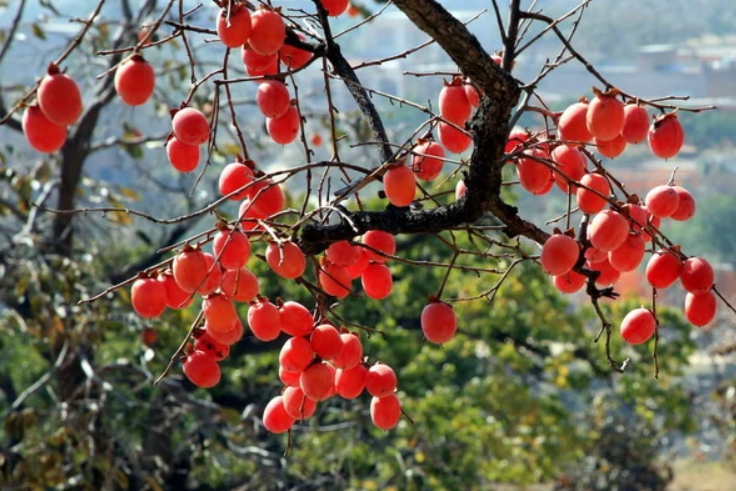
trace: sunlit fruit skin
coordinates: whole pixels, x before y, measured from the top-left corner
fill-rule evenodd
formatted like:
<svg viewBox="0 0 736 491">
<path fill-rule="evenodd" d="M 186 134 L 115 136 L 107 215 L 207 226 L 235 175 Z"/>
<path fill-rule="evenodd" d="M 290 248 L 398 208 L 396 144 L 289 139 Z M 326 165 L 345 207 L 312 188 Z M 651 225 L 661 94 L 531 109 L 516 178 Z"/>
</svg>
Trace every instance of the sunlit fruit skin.
<svg viewBox="0 0 736 491">
<path fill-rule="evenodd" d="M 340 15 L 344 13 L 347 9 L 349 5 L 349 0 L 322 0 L 322 4 L 329 16 L 335 17 Z"/>
<path fill-rule="evenodd" d="M 604 141 L 594 138 L 594 142 L 599 153 L 604 156 L 612 159 L 618 157 L 625 151 L 627 144 L 625 140 L 620 135 L 608 141 Z"/>
<path fill-rule="evenodd" d="M 569 145 L 578 146 L 582 143 L 587 143 L 593 138 L 587 126 L 587 117 L 588 103 L 582 102 L 578 102 L 566 108 L 560 116 L 558 122 L 559 139 L 566 142 Z"/>
<path fill-rule="evenodd" d="M 350 265 L 345 266 L 348 276 L 351 280 L 360 277 L 371 262 L 369 256 L 368 251 L 365 247 L 355 246 L 358 252 L 356 260 Z"/>
<path fill-rule="evenodd" d="M 22 127 L 24 135 L 31 147 L 40 152 L 45 153 L 52 153 L 62 148 L 67 138 L 67 131 L 66 127 L 55 124 L 46 117 L 38 105 L 32 105 L 27 107 L 22 119 Z"/>
<path fill-rule="evenodd" d="M 443 302 L 435 301 L 427 304 L 424 308 L 420 317 L 420 322 L 423 333 L 426 339 L 435 344 L 444 344 L 453 338 L 457 331 L 457 317 L 452 306 Z"/>
<path fill-rule="evenodd" d="M 661 185 L 653 188 L 648 192 L 645 198 L 645 204 L 649 213 L 655 216 L 662 218 L 670 217 L 677 210 L 679 203 L 679 195 L 673 186 Z"/>
<path fill-rule="evenodd" d="M 603 210 L 592 219 L 589 225 L 588 230 L 589 240 L 594 247 L 602 251 L 609 252 L 614 250 L 621 246 L 628 237 L 629 229 L 628 221 L 618 212 L 611 210 Z"/>
<path fill-rule="evenodd" d="M 285 199 L 283 191 L 280 185 L 270 180 L 265 180 L 257 183 L 254 187 L 252 202 L 252 206 L 258 216 L 268 218 L 273 216 L 283 210 Z"/>
<path fill-rule="evenodd" d="M 283 82 L 276 80 L 265 80 L 259 85 L 256 96 L 256 102 L 262 114 L 269 118 L 278 118 L 284 115 L 289 108 L 291 99 L 288 89 Z"/>
<path fill-rule="evenodd" d="M 173 136 L 166 144 L 166 149 L 167 157 L 170 163 L 177 171 L 185 173 L 194 171 L 198 166 L 200 159 L 200 151 L 199 146 L 185 144 Z"/>
<path fill-rule="evenodd" d="M 310 336 L 310 341 L 317 356 L 325 360 L 331 360 L 340 355 L 344 347 L 342 338 L 338 330 L 333 326 L 329 324 L 322 324 L 315 327 Z"/>
<path fill-rule="evenodd" d="M 581 186 L 577 188 L 576 193 L 577 203 L 579 208 L 583 213 L 590 214 L 598 213 L 604 209 L 608 203 L 604 197 L 610 196 L 610 186 L 607 179 L 603 175 L 596 173 L 590 173 L 584 175 L 580 180 Z M 594 193 L 591 189 L 597 191 L 599 194 Z"/>
<path fill-rule="evenodd" d="M 694 216 L 696 209 L 695 201 L 691 193 L 681 186 L 671 186 L 677 193 L 679 198 L 678 201 L 678 208 L 670 216 L 673 220 L 680 221 L 686 221 Z"/>
<path fill-rule="evenodd" d="M 480 100 L 480 95 L 477 89 L 470 83 L 465 83 L 463 86 L 468 101 L 472 107 L 478 107 Z"/>
<path fill-rule="evenodd" d="M 549 237 L 545 242 L 541 250 L 540 261 L 542 267 L 549 275 L 554 276 L 564 275 L 572 269 L 577 262 L 580 254 L 580 249 L 579 245 L 575 239 L 569 236 L 562 234 L 556 234 Z"/>
<path fill-rule="evenodd" d="M 114 86 L 117 94 L 122 99 L 124 103 L 130 106 L 138 106 L 144 104 L 150 99 L 153 94 L 155 86 L 155 74 L 152 66 L 140 55 L 133 55 L 117 67 L 114 79 Z"/>
<path fill-rule="evenodd" d="M 230 346 L 236 343 L 242 339 L 244 332 L 244 327 L 239 318 L 236 318 L 230 329 L 222 331 L 212 329 L 206 321 L 204 326 L 210 336 L 215 340 L 220 343 Z"/>
<path fill-rule="evenodd" d="M 646 278 L 650 285 L 656 288 L 663 289 L 667 288 L 673 284 L 679 278 L 682 268 L 682 264 L 678 258 L 669 251 L 660 250 L 652 255 L 647 265 L 645 273 Z"/>
<path fill-rule="evenodd" d="M 340 299 L 345 298 L 350 292 L 351 284 L 351 280 L 347 273 L 346 268 L 337 265 L 329 262 L 325 262 L 319 271 L 318 278 L 320 285 L 324 291 L 326 293 Z"/>
<path fill-rule="evenodd" d="M 248 9 L 239 5 L 231 7 L 228 19 L 228 8 L 221 9 L 218 16 L 216 30 L 221 41 L 226 47 L 235 48 L 243 46 L 250 36 L 252 27 L 250 13 Z"/>
<path fill-rule="evenodd" d="M 202 309 L 204 317 L 211 331 L 229 332 L 237 318 L 237 312 L 234 305 L 230 299 L 223 294 L 213 294 L 204 299 L 202 305 Z"/>
<path fill-rule="evenodd" d="M 316 402 L 310 398 L 306 397 L 300 387 L 287 387 L 282 394 L 284 407 L 286 411 L 290 416 L 299 420 L 305 420 L 311 417 L 316 412 Z"/>
<path fill-rule="evenodd" d="M 277 54 L 273 54 L 268 57 L 269 62 L 264 68 L 260 69 L 256 69 L 249 65 L 245 65 L 246 72 L 249 77 L 255 77 L 276 76 L 279 71 L 279 59 Z"/>
<path fill-rule="evenodd" d="M 223 293 L 228 296 L 231 300 L 238 302 L 248 302 L 254 299 L 258 293 L 260 288 L 260 283 L 257 277 L 247 268 L 244 267 L 238 270 L 231 270 L 223 272 L 220 287 Z"/>
<path fill-rule="evenodd" d="M 370 260 L 376 262 L 386 262 L 389 258 L 385 256 L 392 256 L 396 254 L 396 244 L 394 236 L 387 232 L 376 230 L 367 231 L 363 236 L 363 244 L 371 248 L 381 252 L 386 255 L 380 254 L 370 249 L 365 249 Z"/>
<path fill-rule="evenodd" d="M 411 167 L 417 178 L 426 181 L 431 181 L 437 178 L 442 171 L 444 164 L 445 152 L 441 145 L 435 142 L 427 141 L 416 146 L 413 150 L 412 162 Z"/>
<path fill-rule="evenodd" d="M 703 327 L 712 321 L 716 315 L 717 307 L 717 301 L 715 293 L 709 290 L 699 294 L 687 293 L 685 298 L 684 313 L 689 322 L 698 327 Z"/>
<path fill-rule="evenodd" d="M 208 272 L 207 262 L 203 252 L 199 250 L 181 251 L 174 259 L 172 266 L 173 275 L 176 282 L 181 289 L 188 293 L 193 293 L 204 281 Z"/>
<path fill-rule="evenodd" d="M 276 396 L 269 402 L 264 410 L 263 419 L 264 426 L 270 433 L 279 434 L 286 432 L 293 426 L 297 419 L 288 414 L 284 405 L 282 396 Z"/>
<path fill-rule="evenodd" d="M 515 129 L 510 132 L 509 136 L 505 145 L 504 152 L 507 154 L 518 151 L 524 148 L 526 142 L 528 142 L 530 138 L 530 135 L 528 131 L 523 129 Z"/>
<path fill-rule="evenodd" d="M 410 205 L 414 200 L 416 193 L 416 181 L 413 172 L 407 167 L 403 165 L 397 165 L 389 168 L 385 173 L 383 177 L 383 185 L 386 196 L 390 203 L 398 207 L 405 207 Z"/>
<path fill-rule="evenodd" d="M 263 227 L 257 221 L 267 218 L 254 207 L 250 199 L 247 198 L 240 204 L 238 214 L 241 228 L 246 231 L 253 231 Z"/>
<path fill-rule="evenodd" d="M 266 258 L 267 262 L 273 271 L 280 276 L 289 279 L 294 279 L 302 275 L 306 268 L 306 258 L 298 245 L 290 241 L 287 241 L 280 244 L 273 242 L 268 245 L 266 252 Z"/>
<path fill-rule="evenodd" d="M 332 243 L 327 249 L 325 253 L 326 256 L 331 262 L 340 266 L 347 267 L 355 263 L 358 259 L 360 248 L 357 247 L 345 240 Z"/>
<path fill-rule="evenodd" d="M 648 224 L 649 213 L 645 207 L 632 203 L 627 203 L 622 210 L 625 216 L 627 215 L 631 225 L 631 230 L 635 232 L 640 232 L 644 226 Z"/>
<path fill-rule="evenodd" d="M 212 254 L 204 252 L 203 255 L 206 266 L 206 275 L 204 280 L 197 290 L 197 293 L 203 296 L 211 294 L 220 287 L 222 276 L 222 269 L 218 263 L 217 265 L 215 258 Z"/>
<path fill-rule="evenodd" d="M 603 260 L 594 263 L 586 262 L 586 268 L 600 273 L 595 281 L 596 285 L 603 287 L 606 287 L 616 282 L 620 277 L 621 273 L 610 264 L 608 257 Z"/>
<path fill-rule="evenodd" d="M 620 327 L 620 332 L 623 339 L 628 343 L 632 345 L 637 345 L 642 344 L 649 340 L 653 335 L 656 329 L 656 320 L 652 312 L 644 308 L 637 308 L 628 313 L 624 318 Z"/>
<path fill-rule="evenodd" d="M 334 368 L 321 361 L 310 366 L 303 371 L 300 377 L 300 386 L 305 396 L 315 401 L 321 401 L 325 400 L 331 396 L 334 389 Z"/>
<path fill-rule="evenodd" d="M 267 118 L 266 122 L 267 130 L 273 141 L 276 143 L 284 145 L 291 143 L 296 139 L 300 131 L 300 124 L 301 118 L 298 111 L 295 106 L 289 106 L 285 112 L 280 117 L 274 118 Z"/>
<path fill-rule="evenodd" d="M 646 244 L 640 234 L 636 234 L 630 233 L 625 242 L 615 250 L 608 253 L 609 262 L 613 268 L 621 272 L 626 272 L 636 270 L 644 257 Z"/>
<path fill-rule="evenodd" d="M 392 291 L 393 281 L 390 269 L 384 263 L 371 263 L 362 274 L 361 282 L 364 291 L 368 297 L 379 300 L 388 297 Z"/>
<path fill-rule="evenodd" d="M 586 115 L 586 121 L 588 130 L 592 136 L 602 141 L 610 141 L 620 135 L 624 122 L 624 106 L 623 102 L 614 96 L 602 94 L 597 94 L 590 103 Z"/>
<path fill-rule="evenodd" d="M 649 129 L 648 136 L 649 147 L 656 156 L 666 159 L 676 156 L 684 142 L 684 133 L 676 113 L 667 113 L 667 114 L 657 117 L 652 123 Z"/>
<path fill-rule="evenodd" d="M 297 372 L 285 370 L 283 366 L 279 366 L 279 378 L 286 386 L 291 387 L 299 387 L 299 379 L 302 372 Z"/>
<path fill-rule="evenodd" d="M 372 422 L 379 428 L 385 430 L 393 429 L 397 425 L 401 415 L 401 406 L 398 398 L 394 393 L 382 398 L 374 397 L 371 399 L 370 412 Z"/>
<path fill-rule="evenodd" d="M 221 267 L 227 270 L 237 270 L 244 267 L 250 256 L 250 242 L 247 236 L 241 230 L 226 230 L 224 231 L 218 231 L 215 235 L 213 241 L 213 250 L 214 254 L 219 260 Z"/>
<path fill-rule="evenodd" d="M 608 257 L 608 253 L 604 251 L 599 250 L 594 247 L 589 247 L 591 248 L 586 249 L 585 254 L 584 254 L 587 261 L 589 261 L 591 264 L 606 260 Z"/>
<path fill-rule="evenodd" d="M 339 369 L 336 371 L 335 382 L 336 393 L 345 399 L 353 399 L 359 396 L 364 391 L 368 369 L 361 363 L 351 368 Z"/>
<path fill-rule="evenodd" d="M 517 173 L 522 187 L 529 192 L 536 195 L 542 195 L 549 191 L 551 181 L 553 181 L 553 175 L 552 171 L 548 166 L 534 158 L 524 156 L 519 158 L 517 166 Z M 534 151 L 533 155 L 538 159 L 543 157 L 538 152 Z"/>
<path fill-rule="evenodd" d="M 203 144 L 209 140 L 210 132 L 210 127 L 203 113 L 196 109 L 189 107 L 177 111 L 172 120 L 173 131 L 178 140 L 186 144 L 196 146 Z"/>
<path fill-rule="evenodd" d="M 289 68 L 292 70 L 296 70 L 303 67 L 312 59 L 313 55 L 311 52 L 285 44 L 284 44 L 278 54 L 279 59 Z M 304 35 L 297 33 L 298 38 L 304 42 Z"/>
<path fill-rule="evenodd" d="M 183 364 L 183 370 L 186 377 L 195 385 L 202 388 L 211 388 L 218 384 L 221 378 L 221 373 L 220 368 L 216 361 L 209 354 L 202 351 L 195 351 L 188 355 Z"/>
<path fill-rule="evenodd" d="M 392 368 L 387 365 L 381 363 L 377 363 L 370 367 L 366 375 L 366 380 L 365 387 L 369 394 L 375 397 L 385 397 L 395 392 L 397 384 L 397 378 L 395 373 Z"/>
<path fill-rule="evenodd" d="M 37 92 L 38 104 L 48 120 L 57 125 L 64 126 L 69 126 L 75 124 L 81 115 L 83 110 L 83 105 L 80 91 L 78 86 L 74 80 L 69 76 L 58 71 L 58 69 L 50 69 L 49 73 L 44 77 L 40 84 Z"/>
<path fill-rule="evenodd" d="M 569 178 L 575 181 L 579 181 L 586 172 L 586 162 L 585 158 L 577 148 L 566 145 L 560 145 L 551 152 L 551 159 L 557 164 L 557 168 Z M 577 187 L 573 185 L 571 186 L 567 178 L 563 177 L 562 174 L 553 171 L 554 178 L 559 188 L 566 193 L 571 189 L 574 193 Z"/>
<path fill-rule="evenodd" d="M 193 302 L 193 296 L 181 289 L 174 278 L 172 273 L 168 272 L 159 275 L 158 279 L 163 285 L 166 291 L 166 306 L 173 309 L 182 309 L 187 307 Z"/>
<path fill-rule="evenodd" d="M 343 349 L 339 355 L 332 359 L 332 364 L 337 368 L 348 369 L 357 365 L 361 362 L 363 355 L 363 348 L 359 337 L 353 333 L 342 333 L 340 336 L 343 342 Z"/>
<path fill-rule="evenodd" d="M 310 365 L 314 358 L 315 354 L 311 344 L 308 340 L 302 337 L 292 337 L 286 341 L 281 350 L 279 356 L 279 363 L 286 370 L 293 372 L 302 372 Z"/>
<path fill-rule="evenodd" d="M 278 54 L 262 55 L 249 48 L 246 44 L 241 51 L 241 58 L 246 69 L 250 76 L 252 70 L 263 72 L 274 66 L 278 69 L 278 64 L 279 58 Z"/>
<path fill-rule="evenodd" d="M 462 127 L 469 118 L 472 111 L 471 105 L 466 95 L 464 87 L 462 83 L 462 79 L 458 77 L 454 79 L 450 85 L 445 85 L 441 90 L 439 96 L 439 105 L 440 115 L 445 119 Z"/>
<path fill-rule="evenodd" d="M 229 345 L 218 342 L 205 331 L 198 335 L 194 344 L 195 350 L 204 352 L 211 356 L 216 361 L 221 361 L 229 356 L 230 349 Z"/>
<path fill-rule="evenodd" d="M 266 299 L 262 299 L 250 305 L 247 314 L 247 323 L 255 338 L 265 342 L 274 340 L 280 335 L 282 328 L 281 316 L 278 307 Z"/>
<path fill-rule="evenodd" d="M 306 336 L 312 332 L 314 328 L 314 318 L 310 311 L 303 305 L 295 301 L 286 301 L 279 307 L 279 311 L 281 319 L 281 329 L 286 333 L 292 336 Z"/>
<path fill-rule="evenodd" d="M 624 121 L 621 133 L 622 138 L 629 144 L 637 144 L 642 142 L 647 139 L 650 124 L 648 112 L 644 107 L 634 104 L 629 104 L 624 107 Z"/>
<path fill-rule="evenodd" d="M 449 151 L 456 154 L 460 154 L 466 151 L 472 144 L 472 138 L 466 134 L 447 123 L 440 121 L 437 127 L 439 139 L 442 145 Z"/>
<path fill-rule="evenodd" d="M 587 281 L 587 277 L 572 270 L 562 275 L 554 277 L 554 285 L 562 294 L 570 294 L 575 293 L 583 288 Z"/>
<path fill-rule="evenodd" d="M 154 318 L 160 316 L 166 308 L 167 298 L 166 289 L 162 283 L 156 279 L 152 278 L 138 278 L 133 284 L 131 291 L 131 302 L 134 309 L 138 315 L 144 318 Z"/>
<path fill-rule="evenodd" d="M 706 259 L 698 257 L 691 257 L 684 261 L 680 273 L 680 280 L 683 288 L 688 292 L 695 294 L 703 293 L 713 288 L 715 275 L 712 267 Z"/>
<path fill-rule="evenodd" d="M 266 8 L 255 11 L 251 17 L 251 33 L 248 42 L 252 50 L 264 56 L 275 54 L 281 49 L 284 43 L 286 32 L 284 21 L 278 12 Z"/>
</svg>

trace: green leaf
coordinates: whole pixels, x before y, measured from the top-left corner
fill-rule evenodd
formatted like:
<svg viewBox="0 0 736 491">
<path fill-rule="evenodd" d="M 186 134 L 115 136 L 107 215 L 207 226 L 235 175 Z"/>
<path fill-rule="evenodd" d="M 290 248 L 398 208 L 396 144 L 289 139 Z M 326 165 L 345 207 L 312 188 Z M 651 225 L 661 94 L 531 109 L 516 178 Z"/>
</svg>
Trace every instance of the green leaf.
<svg viewBox="0 0 736 491">
<path fill-rule="evenodd" d="M 143 151 L 139 145 L 121 145 L 125 152 L 133 158 L 139 160 L 143 157 Z"/>
<path fill-rule="evenodd" d="M 46 36 L 44 30 L 37 24 L 35 23 L 31 26 L 33 34 L 38 38 L 42 40 L 46 40 Z"/>
</svg>

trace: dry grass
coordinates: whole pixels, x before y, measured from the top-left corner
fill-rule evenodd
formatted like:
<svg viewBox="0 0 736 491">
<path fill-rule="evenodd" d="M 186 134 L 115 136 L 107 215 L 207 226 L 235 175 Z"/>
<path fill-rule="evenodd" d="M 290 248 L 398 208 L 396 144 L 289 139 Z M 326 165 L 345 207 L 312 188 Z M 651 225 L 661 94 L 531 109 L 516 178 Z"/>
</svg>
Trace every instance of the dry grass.
<svg viewBox="0 0 736 491">
<path fill-rule="evenodd" d="M 736 469 L 726 466 L 719 462 L 703 462 L 690 459 L 677 461 L 673 466 L 675 473 L 674 481 L 670 487 L 669 491 L 736 491 Z M 492 488 L 496 491 L 548 491 L 552 490 L 552 485 L 534 485 L 522 488 L 503 485 Z"/>
<path fill-rule="evenodd" d="M 736 490 L 736 471 L 732 468 L 726 466 L 719 462 L 700 462 L 688 459 L 675 463 L 674 467 L 675 473 L 675 479 L 671 487 L 672 491 L 732 491 Z"/>
</svg>

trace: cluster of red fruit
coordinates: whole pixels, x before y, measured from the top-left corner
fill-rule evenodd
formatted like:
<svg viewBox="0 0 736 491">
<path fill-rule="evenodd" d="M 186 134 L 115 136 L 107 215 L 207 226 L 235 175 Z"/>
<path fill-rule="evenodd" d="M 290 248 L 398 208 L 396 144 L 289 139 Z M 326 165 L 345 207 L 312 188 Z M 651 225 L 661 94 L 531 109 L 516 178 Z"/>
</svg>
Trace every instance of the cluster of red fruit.
<svg viewBox="0 0 736 491">
<path fill-rule="evenodd" d="M 144 318 L 158 317 L 168 307 L 177 309 L 187 307 L 195 294 L 202 296 L 203 328 L 194 330 L 195 343 L 188 349 L 183 362 L 184 374 L 196 385 L 207 388 L 217 384 L 221 376 L 218 362 L 228 356 L 230 346 L 242 338 L 244 330 L 234 302 L 250 302 L 246 320 L 253 336 L 263 342 L 275 340 L 282 332 L 292 337 L 283 346 L 280 356 L 280 377 L 288 387 L 266 407 L 263 424 L 271 431 L 278 433 L 288 430 L 297 419 L 306 419 L 314 413 L 317 402 L 337 394 L 347 399 L 358 397 L 364 388 L 372 395 L 371 416 L 378 428 L 389 429 L 396 425 L 401 413 L 399 401 L 395 394 L 396 376 L 389 366 L 379 363 L 369 367 L 363 358 L 363 349 L 359 338 L 355 333 L 341 332 L 325 319 L 318 322 L 310 311 L 298 302 L 290 301 L 273 303 L 258 295 L 259 279 L 244 266 L 251 255 L 248 234 L 223 224 L 213 238 L 213 255 L 187 246 L 174 258 L 171 270 L 157 276 L 141 276 L 133 283 L 131 299 L 134 310 Z M 383 262 L 387 259 L 375 251 L 391 255 L 396 252 L 393 236 L 379 232 L 368 232 L 362 242 L 376 251 L 343 242 L 336 243 L 326 252 L 319 275 L 320 284 L 326 293 L 343 298 L 349 293 L 351 280 L 360 275 L 367 295 L 381 299 L 391 290 L 391 276 Z M 286 242 L 268 244 L 265 257 L 276 274 L 291 279 L 302 276 L 307 263 L 297 244 Z"/>
<path fill-rule="evenodd" d="M 684 311 L 689 321 L 697 326 L 704 326 L 714 318 L 716 311 L 716 297 L 713 291 L 714 275 L 711 266 L 703 258 L 688 258 L 675 246 L 669 246 L 659 239 L 659 227 L 662 219 L 689 220 L 695 213 L 695 201 L 687 189 L 670 184 L 657 186 L 650 190 L 642 203 L 636 195 L 629 196 L 625 204 L 611 198 L 612 189 L 608 173 L 600 166 L 588 173 L 586 153 L 580 150 L 592 140 L 602 155 L 612 157 L 619 156 L 628 143 L 639 143 L 647 139 L 655 155 L 666 158 L 675 156 L 683 144 L 684 135 L 676 114 L 671 113 L 655 118 L 651 125 L 645 108 L 634 104 L 624 105 L 615 90 L 606 93 L 598 92 L 590 104 L 581 101 L 567 108 L 558 118 L 559 141 L 548 140 L 545 135 L 534 135 L 525 131 L 512 131 L 505 151 L 515 156 L 521 186 L 535 195 L 545 194 L 556 184 L 566 193 L 574 194 L 580 211 L 587 216 L 594 215 L 587 224 L 585 240 L 576 241 L 574 229 L 562 234 L 558 229 L 543 245 L 540 260 L 543 269 L 553 277 L 556 288 L 563 293 L 574 293 L 583 288 L 588 277 L 572 269 L 579 265 L 598 274 L 594 283 L 603 288 L 617 282 L 621 273 L 636 270 L 645 258 L 646 244 L 651 241 L 663 247 L 652 254 L 646 270 L 647 281 L 655 288 L 668 288 L 679 278 L 687 294 Z M 628 343 L 637 344 L 647 341 L 654 334 L 656 323 L 653 313 L 646 309 L 635 309 L 621 323 L 621 334 Z"/>
<path fill-rule="evenodd" d="M 264 426 L 273 433 L 284 433 L 298 420 L 306 420 L 316 412 L 316 404 L 337 395 L 345 399 L 356 399 L 365 389 L 372 397 L 370 412 L 372 420 L 377 427 L 387 430 L 396 426 L 401 414 L 400 402 L 396 394 L 397 378 L 393 370 L 387 365 L 379 363 L 370 366 L 364 358 L 362 344 L 358 335 L 342 328 L 342 332 L 329 322 L 318 322 L 306 308 L 297 302 L 284 302 L 279 309 L 265 299 L 252 305 L 248 312 L 248 323 L 255 334 L 261 327 L 273 330 L 277 335 L 282 331 L 291 336 L 282 347 L 279 356 L 279 377 L 285 385 L 282 395 L 274 397 L 265 408 L 263 418 Z"/>
<path fill-rule="evenodd" d="M 262 6 L 251 15 L 246 5 L 232 2 L 220 11 L 217 22 L 217 33 L 222 43 L 229 48 L 242 48 L 242 59 L 249 77 L 278 76 L 280 59 L 290 70 L 298 70 L 311 60 L 312 53 L 285 44 L 286 34 L 286 26 L 279 10 Z M 300 128 L 300 115 L 283 80 L 264 80 L 258 88 L 257 99 L 258 106 L 266 118 L 266 126 L 269 134 L 275 143 L 288 144 L 298 136 Z"/>
<path fill-rule="evenodd" d="M 37 103 L 28 106 L 23 116 L 22 125 L 24 136 L 33 149 L 43 153 L 53 153 L 63 146 L 67 138 L 67 127 L 76 124 L 83 111 L 83 104 L 80 90 L 73 78 L 61 72 L 57 64 L 51 63 L 37 90 Z M 119 97 L 126 105 L 133 106 L 141 105 L 148 101 L 153 93 L 155 85 L 155 75 L 153 69 L 143 57 L 136 53 L 125 60 L 117 67 L 114 79 L 114 87 Z"/>
</svg>

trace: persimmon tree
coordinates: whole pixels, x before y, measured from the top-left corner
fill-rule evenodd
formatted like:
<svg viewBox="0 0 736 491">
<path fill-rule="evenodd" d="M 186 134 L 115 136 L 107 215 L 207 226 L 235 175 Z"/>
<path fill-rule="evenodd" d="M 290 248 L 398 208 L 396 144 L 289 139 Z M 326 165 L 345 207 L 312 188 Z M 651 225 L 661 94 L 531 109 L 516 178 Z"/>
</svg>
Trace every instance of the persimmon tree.
<svg viewBox="0 0 736 491">
<path fill-rule="evenodd" d="M 469 302 L 492 304 L 503 284 L 529 264 L 538 263 L 560 293 L 584 292 L 598 317 L 600 334 L 579 344 L 603 340 L 601 356 L 611 371 L 624 372 L 630 363 L 612 352 L 612 338 L 619 336 L 632 345 L 650 342 L 656 378 L 659 371 L 657 290 L 679 282 L 687 292 L 684 314 L 696 327 L 710 323 L 719 304 L 731 307 L 715 286 L 713 271 L 706 258 L 690 257 L 660 230 L 664 220 L 687 220 L 696 212 L 693 197 L 672 178 L 642 197 L 631 193 L 608 163 L 632 145 L 648 146 L 664 167 L 684 143 L 680 115 L 710 108 L 684 106 L 678 95 L 646 100 L 610 83 L 574 46 L 576 29 L 591 1 L 585 1 L 557 19 L 512 0 L 505 15 L 495 1 L 493 11 L 476 20 L 498 29 L 501 45 L 483 47 L 462 22 L 435 0 L 393 0 L 392 4 L 429 37 L 425 43 L 383 59 L 352 64 L 339 43 L 343 32 L 334 32 L 334 17 L 357 14 L 353 32 L 385 11 L 386 6 L 369 15 L 344 1 L 315 0 L 295 8 L 291 3 L 223 1 L 191 8 L 173 0 L 164 5 L 144 1 L 137 12 L 122 1 L 123 18 L 104 48 L 90 54 L 87 40 L 98 30 L 114 28 L 100 15 L 104 0 L 81 23 L 79 32 L 25 93 L 0 101 L 2 123 L 22 132 L 31 147 L 58 162 L 59 177 L 41 196 L 24 200 L 31 213 L 15 210 L 32 228 L 39 213 L 52 221 L 46 244 L 54 253 L 71 258 L 75 253 L 75 234 L 85 221 L 100 215 L 126 221 L 143 221 L 165 231 L 161 244 L 115 278 L 114 284 L 76 300 L 93 310 L 119 292 L 130 295 L 131 309 L 145 319 L 155 319 L 167 309 L 191 309 L 193 319 L 156 383 L 179 369 L 198 387 L 216 386 L 229 352 L 245 335 L 280 350 L 278 376 L 286 388 L 266 405 L 262 423 L 273 433 L 285 432 L 335 395 L 350 400 L 365 391 L 372 397 L 370 418 L 381 429 L 395 428 L 402 414 L 396 371 L 363 344 L 374 328 L 356 324 L 344 303 L 361 296 L 391 302 L 395 265 L 442 271 L 435 292 L 413 310 L 427 342 L 443 345 L 465 329 L 455 306 Z M 177 173 L 192 174 L 187 213 L 173 217 L 122 206 L 78 206 L 84 164 L 93 149 L 118 145 L 129 150 L 150 141 L 163 141 L 151 165 L 172 166 Z M 105 107 L 117 99 L 130 106 L 146 105 L 169 67 L 155 67 L 155 50 L 175 47 L 181 54 L 178 68 L 191 82 L 182 100 L 170 101 L 162 135 L 141 135 L 94 144 L 94 133 Z M 456 66 L 456 71 L 406 74 L 436 85 L 437 101 L 423 104 L 361 84 L 361 72 L 394 59 L 411 57 L 436 43 Z M 599 85 L 563 111 L 552 111 L 537 90 L 540 82 L 566 63 L 582 63 Z M 651 302 L 613 319 L 601 303 L 618 298 L 615 283 L 621 273 L 639 268 L 645 260 Z M 564 214 L 541 224 L 522 216 L 508 191 L 539 196 L 561 192 L 568 203 Z M 514 78 L 514 65 L 529 47 L 550 36 L 561 46 L 556 58 L 541 66 L 536 79 L 523 81 Z M 252 262 L 265 263 L 284 283 L 295 283 L 310 296 L 308 303 L 265 296 Z M 334 93 L 340 85 L 347 89 L 370 136 L 348 143 Z M 408 137 L 397 139 L 387 126 L 380 99 L 426 116 Z M 426 235 L 447 254 L 440 260 L 405 257 L 401 243 Z M 96 87 L 80 91 L 74 58 L 86 55 L 97 61 Z M 258 160 L 286 145 L 300 150 L 285 169 L 271 170 Z M 299 80 L 314 70 L 322 70 L 324 99 L 307 96 Z M 236 93 L 249 93 L 260 113 L 257 120 L 240 116 Z M 216 180 L 218 197 L 202 202 L 193 198 L 201 187 Z M 362 147 L 369 159 L 351 163 L 349 145 Z M 457 278 L 480 285 L 471 295 L 458 288 Z M 207 215 L 215 218 L 212 226 L 195 232 L 194 224 Z M 251 136 L 255 125 L 267 128 L 266 144 Z M 326 121 L 324 135 L 309 135 L 318 117 Z M 217 53 L 216 63 L 197 52 L 202 45 Z M 326 146 L 330 158 L 315 160 L 315 148 Z M 520 129 L 516 123 L 532 115 L 536 125 Z M 218 12 L 213 22 L 202 11 Z M 0 64 L 11 44 L 0 50 Z M 391 340 L 391 331 L 377 334 Z"/>
</svg>

